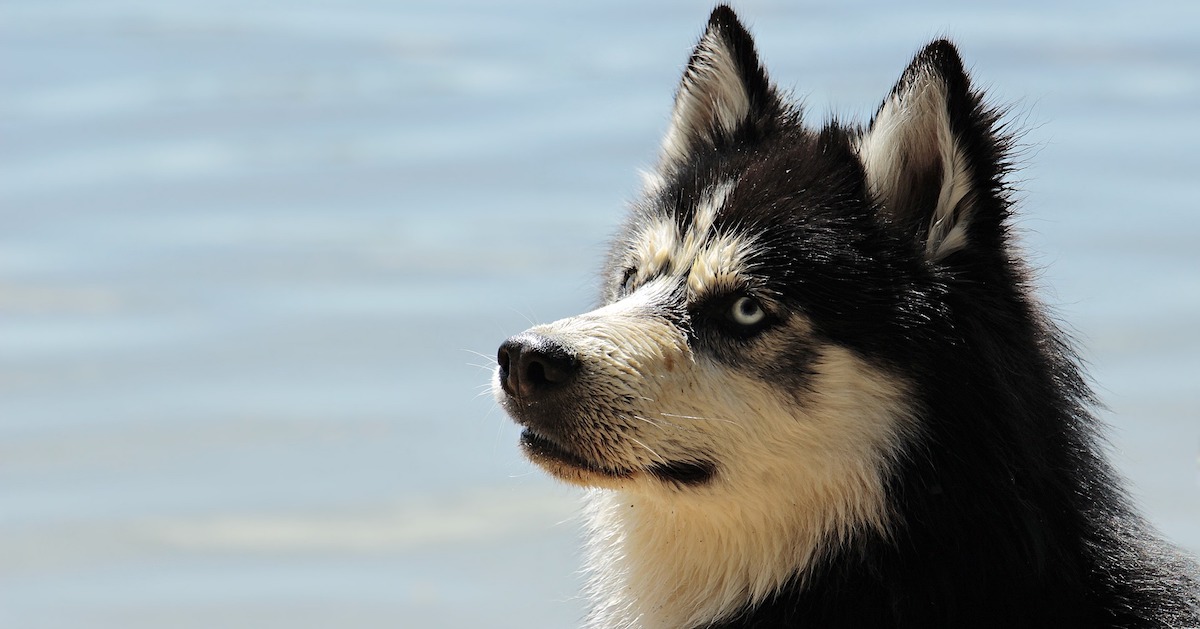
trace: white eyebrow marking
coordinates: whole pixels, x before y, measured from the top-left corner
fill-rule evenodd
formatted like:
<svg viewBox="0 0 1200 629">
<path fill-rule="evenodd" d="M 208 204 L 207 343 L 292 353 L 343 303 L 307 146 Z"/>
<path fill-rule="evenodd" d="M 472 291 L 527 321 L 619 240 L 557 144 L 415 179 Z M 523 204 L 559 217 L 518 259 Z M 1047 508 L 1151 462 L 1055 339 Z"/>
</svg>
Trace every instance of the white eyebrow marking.
<svg viewBox="0 0 1200 629">
<path fill-rule="evenodd" d="M 726 180 L 708 189 L 696 207 L 690 223 L 682 234 L 671 216 L 651 222 L 643 229 L 633 245 L 631 266 L 636 269 L 635 283 L 639 285 L 661 274 L 697 276 L 698 287 L 708 286 L 723 280 L 743 257 L 732 244 L 730 236 L 709 240 L 717 217 L 736 185 L 735 180 Z"/>
<path fill-rule="evenodd" d="M 712 241 L 699 252 L 694 259 L 689 271 L 687 281 L 690 297 L 696 298 L 708 292 L 725 288 L 732 288 L 738 286 L 747 259 L 753 251 L 755 245 L 751 239 L 743 235 L 730 234 L 722 236 Z"/>
<path fill-rule="evenodd" d="M 667 217 L 654 223 L 643 230 L 633 252 L 636 284 L 641 284 L 661 273 L 672 271 L 679 242 L 677 230 L 673 220 Z"/>
</svg>

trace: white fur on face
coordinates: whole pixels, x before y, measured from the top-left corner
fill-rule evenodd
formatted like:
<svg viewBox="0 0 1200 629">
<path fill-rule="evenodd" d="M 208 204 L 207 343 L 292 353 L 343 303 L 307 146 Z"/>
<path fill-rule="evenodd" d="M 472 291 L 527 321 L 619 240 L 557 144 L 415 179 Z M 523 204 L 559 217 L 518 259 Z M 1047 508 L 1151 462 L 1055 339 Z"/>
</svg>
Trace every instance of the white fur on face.
<svg viewBox="0 0 1200 629">
<path fill-rule="evenodd" d="M 966 159 L 951 130 L 947 105 L 946 86 L 939 77 L 927 73 L 917 77 L 903 90 L 889 97 L 881 109 L 868 132 L 861 138 L 858 149 L 871 191 L 887 203 L 908 197 L 912 192 L 909 188 L 915 175 L 931 168 L 940 170 L 941 186 L 930 224 L 926 245 L 926 254 L 931 259 L 937 259 L 966 245 L 966 226 L 969 220 L 970 204 L 959 204 L 970 191 L 970 171 Z"/>
<path fill-rule="evenodd" d="M 659 401 L 674 394 L 678 387 L 687 385 L 674 376 L 694 359 L 684 331 L 655 313 L 676 294 L 675 281 L 664 276 L 650 281 L 630 296 L 588 313 L 532 328 L 530 332 L 551 338 L 571 351 L 582 365 L 570 408 L 563 408 L 562 423 L 571 434 L 570 440 L 574 453 L 605 469 L 624 472 L 617 476 L 589 473 L 558 464 L 544 465 L 548 471 L 564 480 L 581 485 L 623 488 L 641 480 L 652 465 L 691 460 L 705 446 L 681 439 L 674 431 L 675 422 L 654 410 Z M 503 400 L 503 393 L 497 389 L 497 396 Z"/>
<path fill-rule="evenodd" d="M 704 451 L 717 464 L 717 477 L 704 487 L 680 489 L 644 479 L 615 492 L 596 490 L 589 494 L 590 545 L 588 549 L 591 595 L 598 602 L 588 626 L 660 629 L 698 626 L 733 613 L 746 603 L 761 601 L 805 570 L 825 546 L 835 543 L 850 530 L 872 529 L 886 533 L 889 520 L 883 479 L 908 427 L 904 385 L 868 366 L 846 350 L 830 345 L 821 349 L 810 394 L 796 398 L 771 385 L 702 359 L 692 361 L 678 376 L 679 382 L 638 412 L 668 425 L 671 438 Z M 659 442 L 643 434 L 651 448 Z"/>
<path fill-rule="evenodd" d="M 855 530 L 887 531 L 890 521 L 884 487 L 886 474 L 911 428 L 906 384 L 845 349 L 832 344 L 815 345 L 807 319 L 797 313 L 744 347 L 738 361 L 762 368 L 746 372 L 693 349 L 676 318 L 687 308 L 680 300 L 693 301 L 725 282 L 736 286 L 754 247 L 750 238 L 711 233 L 715 216 L 734 186 L 716 186 L 696 211 L 696 228 L 681 235 L 673 219 L 646 225 L 631 248 L 639 278 L 632 293 L 598 310 L 531 329 L 569 348 L 583 365 L 571 409 L 564 409 L 576 453 L 606 468 L 631 472 L 614 477 L 542 462 L 548 471 L 569 482 L 596 488 L 589 495 L 589 569 L 595 608 L 589 627 L 661 629 L 696 626 L 730 614 L 748 602 L 760 602 L 791 579 L 800 578 L 822 548 Z M 816 356 L 803 392 L 760 377 L 798 343 L 809 343 Z M 701 485 L 683 486 L 649 472 L 655 464 L 712 463 L 716 475 Z"/>
<path fill-rule="evenodd" d="M 587 562 L 592 598 L 597 602 L 589 627 L 660 629 L 697 626 L 733 613 L 747 603 L 761 601 L 804 571 L 822 551 L 855 530 L 888 531 L 890 520 L 884 488 L 886 475 L 911 430 L 907 385 L 832 343 L 821 346 L 811 367 L 813 375 L 804 392 L 790 391 L 692 351 L 678 327 L 650 314 L 656 302 L 677 293 L 668 279 L 660 277 L 625 299 L 593 312 L 532 329 L 570 347 L 585 366 L 574 423 L 572 442 L 588 459 L 636 472 L 620 479 L 555 468 L 547 469 L 569 482 L 603 488 L 589 492 L 587 514 L 591 531 Z M 716 476 L 702 486 L 682 487 L 646 472 L 649 465 L 701 459 L 715 464 Z M 771 363 L 779 349 L 768 337 L 747 350 L 745 360 Z M 810 334 L 806 320 L 796 315 L 774 337 L 780 342 Z"/>
</svg>

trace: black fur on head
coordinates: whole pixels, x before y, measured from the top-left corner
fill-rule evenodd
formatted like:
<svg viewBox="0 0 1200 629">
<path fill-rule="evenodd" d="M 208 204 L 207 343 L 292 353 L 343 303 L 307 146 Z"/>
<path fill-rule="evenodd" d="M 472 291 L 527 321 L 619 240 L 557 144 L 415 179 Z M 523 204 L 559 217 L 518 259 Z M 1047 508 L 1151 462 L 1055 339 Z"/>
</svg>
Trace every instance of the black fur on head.
<svg viewBox="0 0 1200 629">
<path fill-rule="evenodd" d="M 935 40 L 916 55 L 866 128 L 831 122 L 807 128 L 798 109 L 784 102 L 766 77 L 750 36 L 729 7 L 716 7 L 680 83 L 656 178 L 635 210 L 626 230 L 669 216 L 685 230 L 705 192 L 724 180 L 737 182 L 712 229 L 753 235 L 759 245 L 749 265 L 783 306 L 809 317 L 819 338 L 844 346 L 913 385 L 920 427 L 889 470 L 890 534 L 857 533 L 765 604 L 748 607 L 721 627 L 1156 627 L 1200 625 L 1197 583 L 1189 563 L 1171 551 L 1129 507 L 1118 478 L 1101 456 L 1094 419 L 1086 407 L 1093 402 L 1073 352 L 1032 296 L 1026 271 L 1009 242 L 1008 156 L 1011 144 L 997 111 L 974 88 L 953 43 Z M 616 255 L 605 300 L 618 298 L 623 277 Z"/>
</svg>

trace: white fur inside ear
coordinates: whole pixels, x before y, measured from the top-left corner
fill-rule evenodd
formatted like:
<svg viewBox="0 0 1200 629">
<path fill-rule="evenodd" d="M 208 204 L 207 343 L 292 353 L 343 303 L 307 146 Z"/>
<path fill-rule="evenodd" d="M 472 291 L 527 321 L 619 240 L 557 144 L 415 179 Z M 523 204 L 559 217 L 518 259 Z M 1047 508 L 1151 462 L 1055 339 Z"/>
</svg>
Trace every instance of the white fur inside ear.
<svg viewBox="0 0 1200 629">
<path fill-rule="evenodd" d="M 918 194 L 912 187 L 924 173 L 940 172 L 940 188 L 928 227 L 925 252 L 932 259 L 937 259 L 966 245 L 966 226 L 970 218 L 970 206 L 961 203 L 970 191 L 970 170 L 966 159 L 951 129 L 947 104 L 946 86 L 939 77 L 926 73 L 916 77 L 903 89 L 891 95 L 881 108 L 870 129 L 860 140 L 858 151 L 866 173 L 869 188 L 887 207 L 901 205 Z"/>
<path fill-rule="evenodd" d="M 721 133 L 732 133 L 748 116 L 750 108 L 749 96 L 733 55 L 719 35 L 711 30 L 704 35 L 698 46 L 677 94 L 672 114 L 672 121 L 663 143 L 664 161 L 668 163 L 685 161 L 692 150 L 692 143 L 698 139 L 709 139 L 714 130 Z"/>
</svg>

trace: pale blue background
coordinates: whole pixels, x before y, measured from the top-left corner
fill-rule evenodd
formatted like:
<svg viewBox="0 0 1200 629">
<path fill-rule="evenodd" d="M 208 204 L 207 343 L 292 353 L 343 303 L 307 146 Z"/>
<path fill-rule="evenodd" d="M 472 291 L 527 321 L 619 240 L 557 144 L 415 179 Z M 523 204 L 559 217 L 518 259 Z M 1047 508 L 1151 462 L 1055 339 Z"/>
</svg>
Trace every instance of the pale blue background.
<svg viewBox="0 0 1200 629">
<path fill-rule="evenodd" d="M 708 2 L 301 2 L 282 0 L 6 1 L 0 4 L 0 627 L 570 627 L 580 618 L 575 491 L 556 486 L 518 457 L 515 430 L 484 391 L 495 346 L 510 333 L 588 308 L 604 243 L 654 155 L 678 74 L 708 14 Z M 1050 301 L 1079 337 L 1112 425 L 1113 455 L 1154 522 L 1183 545 L 1200 550 L 1200 327 L 1200 210 L 1197 206 L 1200 128 L 1200 3 L 1007 3 L 967 9 L 937 4 L 739 2 L 775 78 L 805 98 L 816 122 L 833 110 L 862 121 L 871 113 L 914 51 L 936 35 L 954 36 L 978 79 L 1024 128 L 1021 233 Z"/>
</svg>

